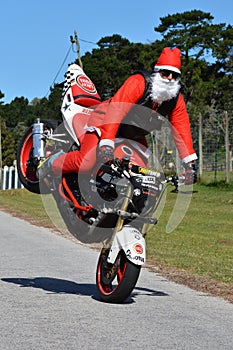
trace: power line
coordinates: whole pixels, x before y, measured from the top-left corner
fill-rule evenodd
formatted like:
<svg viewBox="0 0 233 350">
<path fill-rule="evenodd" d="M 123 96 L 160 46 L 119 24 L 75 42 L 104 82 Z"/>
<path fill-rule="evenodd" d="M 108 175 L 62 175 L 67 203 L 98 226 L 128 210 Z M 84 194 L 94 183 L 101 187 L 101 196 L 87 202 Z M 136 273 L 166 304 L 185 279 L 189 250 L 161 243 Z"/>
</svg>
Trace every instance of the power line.
<svg viewBox="0 0 233 350">
<path fill-rule="evenodd" d="M 83 67 L 83 65 L 81 60 L 80 49 L 79 41 L 80 41 L 94 45 L 99 46 L 96 42 L 89 41 L 84 39 L 78 39 L 77 33 L 78 32 L 74 31 L 74 36 L 70 35 L 71 46 L 70 46 L 66 55 L 51 85 L 50 88 L 55 84 L 56 80 L 60 73 L 64 65 L 71 50 L 72 48 L 73 50 L 73 44 L 77 45 L 76 46 L 76 52 L 78 56 L 79 64 L 81 67 L 82 69 Z M 47 97 L 50 91 L 49 89 L 45 96 L 46 97 Z"/>
<path fill-rule="evenodd" d="M 79 40 L 86 43 L 93 44 L 94 45 L 99 46 L 97 43 L 85 40 L 80 38 Z"/>
<path fill-rule="evenodd" d="M 55 82 L 57 77 L 60 73 L 64 65 L 71 50 L 72 46 L 71 44 L 70 48 L 69 48 L 67 53 L 65 57 L 59 70 L 58 71 L 58 72 L 53 81 L 53 85 Z"/>
<path fill-rule="evenodd" d="M 53 81 L 50 87 L 54 85 L 55 82 L 63 67 L 72 48 L 72 44 L 71 44 L 63 61 Z M 50 91 L 49 89 L 47 93 L 45 96 L 47 97 Z"/>
<path fill-rule="evenodd" d="M 78 55 L 78 57 L 79 63 L 81 67 L 83 66 L 82 64 L 80 52 L 79 40 L 84 42 L 96 45 L 98 44 L 96 43 L 82 39 L 78 39 L 77 33 L 78 32 L 74 31 L 74 36 L 75 37 L 71 36 L 70 37 L 71 44 L 65 57 L 52 83 L 50 87 L 54 85 L 56 81 L 56 80 L 60 73 L 64 65 L 71 50 L 72 48 L 73 50 L 73 44 L 77 45 L 76 46 L 76 52 Z M 47 93 L 45 96 L 46 97 L 47 97 L 50 91 L 49 89 Z"/>
</svg>

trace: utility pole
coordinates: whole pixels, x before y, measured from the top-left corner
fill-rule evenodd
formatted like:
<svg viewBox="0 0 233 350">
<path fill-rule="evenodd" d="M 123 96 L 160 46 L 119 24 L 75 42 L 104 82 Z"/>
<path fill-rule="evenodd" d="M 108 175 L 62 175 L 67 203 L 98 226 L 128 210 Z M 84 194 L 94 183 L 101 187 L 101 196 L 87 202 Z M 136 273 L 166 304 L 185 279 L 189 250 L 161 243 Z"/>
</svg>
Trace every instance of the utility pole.
<svg viewBox="0 0 233 350">
<path fill-rule="evenodd" d="M 78 38 L 77 33 L 78 32 L 74 31 L 74 38 L 71 34 L 70 39 L 71 43 L 75 43 L 76 47 L 76 49 L 78 57 L 79 64 L 81 68 L 83 68 L 83 64 L 82 63 L 80 53 L 80 48 Z"/>
</svg>

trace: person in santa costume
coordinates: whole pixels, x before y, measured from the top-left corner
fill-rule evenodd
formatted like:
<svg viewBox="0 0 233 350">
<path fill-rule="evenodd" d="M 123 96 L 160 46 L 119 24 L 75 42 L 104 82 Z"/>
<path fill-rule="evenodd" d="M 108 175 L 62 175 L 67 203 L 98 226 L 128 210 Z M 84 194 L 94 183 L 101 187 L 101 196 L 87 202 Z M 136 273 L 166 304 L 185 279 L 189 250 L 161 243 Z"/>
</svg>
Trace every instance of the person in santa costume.
<svg viewBox="0 0 233 350">
<path fill-rule="evenodd" d="M 180 91 L 181 61 L 180 57 L 182 52 L 177 48 L 171 49 L 167 47 L 163 49 L 152 72 L 137 72 L 128 78 L 112 98 L 99 104 L 93 111 L 89 119 L 80 149 L 64 154 L 56 154 L 50 157 L 43 167 L 39 168 L 39 177 L 43 175 L 43 168 L 46 167 L 51 169 L 54 174 L 81 173 L 85 173 L 94 167 L 98 155 L 103 161 L 112 160 L 116 137 L 127 137 L 135 140 L 145 146 L 143 139 L 159 122 L 159 115 L 168 117 L 172 130 L 172 134 L 182 161 L 185 166 L 186 183 L 192 183 L 196 182 L 196 171 L 193 163 L 198 158 L 193 148 L 189 117 L 183 97 Z M 145 106 L 151 112 L 139 115 L 140 108 L 135 110 L 135 106 Z M 132 124 L 130 118 L 133 120 Z"/>
</svg>

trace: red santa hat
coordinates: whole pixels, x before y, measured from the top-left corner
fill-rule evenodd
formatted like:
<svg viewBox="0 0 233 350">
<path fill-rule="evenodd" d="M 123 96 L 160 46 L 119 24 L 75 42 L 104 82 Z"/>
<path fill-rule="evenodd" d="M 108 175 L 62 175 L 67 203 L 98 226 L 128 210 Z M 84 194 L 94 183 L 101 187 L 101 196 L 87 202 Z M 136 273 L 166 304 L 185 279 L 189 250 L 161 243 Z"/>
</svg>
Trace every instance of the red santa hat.
<svg viewBox="0 0 233 350">
<path fill-rule="evenodd" d="M 181 61 L 180 57 L 181 55 L 181 51 L 177 48 L 169 49 L 171 48 L 165 47 L 162 52 L 156 64 L 155 65 L 155 69 L 165 69 L 173 71 L 178 73 L 181 74 L 181 70 L 180 72 L 181 66 Z"/>
</svg>

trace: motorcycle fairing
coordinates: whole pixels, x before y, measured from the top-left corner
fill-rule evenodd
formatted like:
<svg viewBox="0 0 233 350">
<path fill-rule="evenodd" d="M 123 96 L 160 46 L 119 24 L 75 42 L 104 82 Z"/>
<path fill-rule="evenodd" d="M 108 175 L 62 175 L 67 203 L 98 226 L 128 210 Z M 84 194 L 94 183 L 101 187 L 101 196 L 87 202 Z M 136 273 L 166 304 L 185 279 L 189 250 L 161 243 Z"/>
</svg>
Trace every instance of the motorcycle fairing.
<svg viewBox="0 0 233 350">
<path fill-rule="evenodd" d="M 123 249 L 125 253 L 128 260 L 137 265 L 144 265 L 146 258 L 146 247 L 145 240 L 141 233 L 137 229 L 130 226 L 125 226 L 118 232 L 117 232 L 114 238 L 107 258 L 107 262 L 113 264 L 115 261 L 119 252 L 119 251 Z"/>
</svg>

